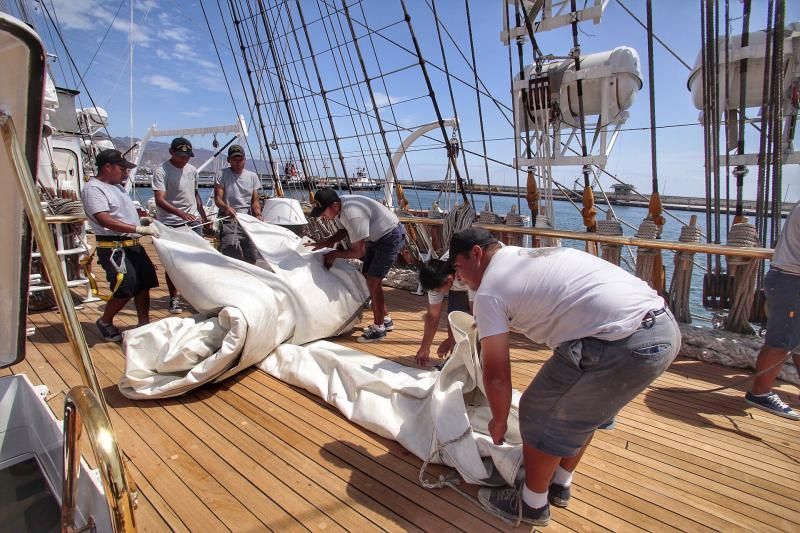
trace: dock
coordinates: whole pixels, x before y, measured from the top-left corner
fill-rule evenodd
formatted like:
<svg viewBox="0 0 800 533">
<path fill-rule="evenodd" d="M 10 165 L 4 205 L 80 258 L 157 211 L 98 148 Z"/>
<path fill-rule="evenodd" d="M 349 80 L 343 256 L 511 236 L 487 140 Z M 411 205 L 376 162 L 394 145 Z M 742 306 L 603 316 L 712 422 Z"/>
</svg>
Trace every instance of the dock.
<svg viewBox="0 0 800 533">
<path fill-rule="evenodd" d="M 136 520 L 140 531 L 508 531 L 514 529 L 452 489 L 426 490 L 417 482 L 421 461 L 395 443 L 354 425 L 320 399 L 253 368 L 219 384 L 204 386 L 180 398 L 136 402 L 122 397 L 116 386 L 126 363 L 119 344 L 102 341 L 95 327 L 103 302 L 83 305 L 79 312 L 115 430 L 140 491 Z M 651 389 L 642 393 L 618 415 L 616 429 L 598 432 L 574 478 L 572 499 L 567 509 L 552 508 L 552 521 L 545 531 L 800 531 L 800 424 L 748 408 L 742 399 L 746 385 L 711 393 L 695 392 L 735 382 L 744 371 L 680 358 L 654 385 L 684 390 L 683 394 Z M 81 382 L 57 310 L 30 314 L 29 323 L 37 329 L 27 340 L 27 360 L 0 373 L 25 373 L 35 385 L 48 386 L 47 404 L 61 420 L 65 391 Z M 387 303 L 396 326 L 384 342 L 357 344 L 357 331 L 329 340 L 411 366 L 422 334 L 426 297 L 387 287 Z M 511 351 L 513 387 L 523 390 L 552 353 L 515 334 Z M 149 254 L 157 265 L 161 286 L 151 293 L 152 321 L 167 317 L 168 294 L 157 255 L 146 237 Z M 136 316 L 131 303 L 117 318 L 122 330 L 136 326 Z M 796 388 L 783 383 L 776 389 L 798 409 Z M 95 262 L 95 275 L 105 291 L 104 275 Z M 463 484 L 461 488 L 474 497 L 478 487 Z M 443 467 L 429 467 L 432 476 L 449 471 Z M 444 339 L 444 328 L 439 328 L 436 345 Z M 361 327 L 369 322 L 366 312 Z"/>
</svg>

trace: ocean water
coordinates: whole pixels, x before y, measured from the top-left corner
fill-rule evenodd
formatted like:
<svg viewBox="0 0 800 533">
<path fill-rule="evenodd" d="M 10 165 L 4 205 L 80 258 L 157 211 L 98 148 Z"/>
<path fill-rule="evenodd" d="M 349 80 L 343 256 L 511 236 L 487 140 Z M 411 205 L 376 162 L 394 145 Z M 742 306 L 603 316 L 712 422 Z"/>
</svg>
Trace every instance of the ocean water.
<svg viewBox="0 0 800 533">
<path fill-rule="evenodd" d="M 700 326 L 710 326 L 712 312 L 702 307 L 702 281 L 708 267 L 706 254 L 696 254 L 690 293 L 690 308 L 696 324 Z M 554 201 L 555 227 L 566 230 L 584 231 L 581 213 L 569 201 Z M 702 228 L 705 235 L 705 213 L 674 210 L 669 213 L 676 218 L 665 215 L 666 220 L 661 239 L 668 241 L 678 241 L 682 224 L 675 219 L 688 223 L 692 215 L 698 216 L 697 225 Z M 642 207 L 622 206 L 612 206 L 617 218 L 622 221 L 624 236 L 633 236 L 636 230 L 647 214 L 647 209 Z M 453 197 L 440 196 L 437 191 L 406 190 L 406 196 L 412 209 L 429 209 L 434 201 L 439 200 L 441 206 L 452 205 Z M 517 197 L 499 196 L 492 196 L 492 205 L 494 212 L 503 215 L 509 212 L 513 206 L 519 206 L 518 210 L 521 214 L 531 216 L 523 197 L 519 203 Z M 667 277 L 667 289 L 671 280 L 674 267 L 674 252 L 663 250 L 662 255 Z M 636 252 L 636 248 L 624 248 L 622 252 L 622 267 L 632 272 Z M 153 196 L 150 188 L 138 188 L 131 194 L 144 205 Z M 481 211 L 489 201 L 488 195 L 474 194 L 476 210 Z M 562 240 L 562 245 L 584 250 L 584 241 Z M 200 194 L 205 203 L 213 196 L 213 188 L 200 188 Z M 725 244 L 729 223 L 723 215 L 722 221 L 721 242 Z M 285 190 L 286 194 L 307 201 L 307 192 Z M 383 198 L 380 191 L 367 191 L 358 193 L 377 199 Z M 598 219 L 604 218 L 604 213 L 599 210 L 608 208 L 601 204 L 598 208 Z M 711 269 L 715 264 L 712 257 Z"/>
</svg>

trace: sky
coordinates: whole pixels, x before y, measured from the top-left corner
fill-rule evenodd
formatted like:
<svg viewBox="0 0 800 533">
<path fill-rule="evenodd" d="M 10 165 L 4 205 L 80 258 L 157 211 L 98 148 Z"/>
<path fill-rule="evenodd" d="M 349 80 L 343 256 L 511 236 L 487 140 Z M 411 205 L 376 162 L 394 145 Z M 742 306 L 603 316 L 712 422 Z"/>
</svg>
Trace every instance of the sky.
<svg viewBox="0 0 800 533">
<path fill-rule="evenodd" d="M 247 79 L 241 84 L 235 68 L 243 63 L 230 13 L 231 3 L 244 10 L 248 21 L 248 9 L 257 10 L 257 1 L 204 1 L 210 32 L 199 1 L 109 0 L 44 0 L 60 27 L 72 58 L 84 77 L 82 83 L 70 71 L 68 58 L 39 5 L 32 3 L 45 44 L 55 55 L 53 71 L 57 84 L 82 90 L 80 105 L 88 108 L 87 87 L 95 103 L 109 112 L 111 135 L 140 137 L 155 123 L 161 128 L 185 128 L 234 123 L 237 107 L 251 125 L 251 148 L 258 157 L 257 136 L 265 136 L 279 146 L 277 154 L 288 160 L 293 143 L 284 105 L 270 96 L 279 83 L 274 75 L 262 79 L 275 85 L 262 96 L 263 129 L 244 101 L 253 95 Z M 407 128 L 437 119 L 416 58 L 390 41 L 412 50 L 413 44 L 398 0 L 366 0 L 349 3 L 358 35 L 365 35 L 364 23 L 378 32 L 359 40 L 370 77 L 397 71 L 373 82 L 373 91 L 387 130 L 393 121 Z M 704 196 L 702 127 L 686 86 L 689 70 L 658 43 L 654 46 L 656 117 L 661 128 L 657 133 L 659 187 L 662 194 Z M 600 24 L 581 23 L 579 37 L 584 55 L 627 45 L 638 51 L 643 84 L 605 170 L 648 194 L 651 189 L 651 176 L 646 33 L 616 0 L 611 0 Z M 334 115 L 344 115 L 349 107 L 372 108 L 366 87 L 335 90 L 348 83 L 347 76 L 363 78 L 352 46 L 327 51 L 350 30 L 345 26 L 336 29 L 320 19 L 320 12 L 342 7 L 338 0 L 301 0 L 311 39 Z M 507 106 L 511 105 L 509 54 L 499 37 L 503 24 L 503 1 L 470 0 L 478 74 L 492 96 Z M 654 0 L 654 31 L 685 62 L 693 66 L 700 47 L 699 2 L 691 0 Z M 435 0 L 439 16 L 455 42 L 443 35 L 446 59 L 451 73 L 471 83 L 473 74 L 462 54 L 470 58 L 464 0 Z M 370 151 L 385 153 L 380 135 L 360 140 L 350 137 L 361 125 L 348 117 L 339 117 L 336 123 L 349 174 L 364 164 L 372 177 L 384 177 L 386 157 L 373 162 Z M 401 179 L 442 180 L 447 172 L 446 154 L 430 140 L 420 139 L 399 170 Z M 484 97 L 481 102 L 489 156 L 508 165 L 513 160 L 513 130 L 496 104 Z M 407 0 L 412 24 L 426 60 L 441 68 L 444 64 L 429 0 Z M 481 154 L 482 149 L 475 90 L 454 80 L 453 93 L 466 147 Z M 263 1 L 265 5 L 282 7 L 269 10 L 279 53 L 292 58 L 300 50 L 309 56 L 304 32 L 285 35 L 289 21 L 285 6 L 296 2 Z M 319 95 L 311 99 L 294 101 L 296 116 L 307 120 L 297 126 L 303 139 L 331 137 Z M 536 34 L 543 53 L 566 56 L 573 45 L 569 26 Z M 340 168 L 332 141 L 307 147 L 312 173 L 333 173 L 330 167 Z M 431 80 L 443 117 L 454 116 L 445 75 L 429 65 Z M 795 165 L 783 167 L 783 187 L 787 202 L 800 199 L 800 171 Z M 289 91 L 306 82 L 303 65 L 317 85 L 310 60 L 287 65 Z M 515 171 L 505 165 L 489 164 L 491 184 L 515 184 Z M 753 0 L 751 32 L 765 27 L 766 1 Z M 470 176 L 475 182 L 486 183 L 484 160 L 471 155 L 467 160 Z M 561 167 L 553 171 L 558 181 L 570 187 L 580 176 L 580 167 Z M 741 3 L 731 0 L 731 34 L 741 33 Z M 622 0 L 641 21 L 646 20 L 644 0 Z M 800 2 L 787 2 L 786 23 L 800 19 Z M 746 179 L 745 198 L 754 198 L 756 169 L 752 167 Z M 399 144 L 400 137 L 394 131 L 387 134 L 390 152 Z M 263 55 L 250 60 L 273 66 L 265 43 Z M 753 132 L 746 139 L 748 151 L 756 151 L 758 139 Z M 211 146 L 211 137 L 193 139 L 197 146 Z M 531 46 L 525 45 L 525 64 L 530 62 Z M 515 46 L 512 55 L 515 74 L 518 66 Z M 601 177 L 603 187 L 610 187 L 611 178 Z M 228 76 L 223 75 L 217 52 Z M 429 135 L 441 141 L 439 131 Z"/>
</svg>

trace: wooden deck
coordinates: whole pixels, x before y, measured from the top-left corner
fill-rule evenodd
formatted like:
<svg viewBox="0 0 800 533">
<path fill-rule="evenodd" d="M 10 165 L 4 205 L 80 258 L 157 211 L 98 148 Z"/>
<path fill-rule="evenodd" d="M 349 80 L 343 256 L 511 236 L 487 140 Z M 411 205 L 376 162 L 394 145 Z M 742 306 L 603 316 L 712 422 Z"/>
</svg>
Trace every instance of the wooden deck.
<svg viewBox="0 0 800 533">
<path fill-rule="evenodd" d="M 118 438 L 141 491 L 136 519 L 142 531 L 188 530 L 195 531 L 385 530 L 468 531 L 508 530 L 512 528 L 451 489 L 427 491 L 416 481 L 421 462 L 398 445 L 351 424 L 322 401 L 252 368 L 219 385 L 206 386 L 176 400 L 132 401 L 121 396 L 116 386 L 125 365 L 119 344 L 103 342 L 93 325 L 102 304 L 89 304 L 79 311 Z M 746 408 L 742 398 L 744 387 L 734 389 L 702 394 L 678 394 L 650 389 L 635 399 L 618 417 L 616 430 L 598 432 L 577 473 L 569 509 L 554 509 L 549 531 L 713 530 L 800 531 L 800 424 Z M 37 332 L 27 341 L 27 360 L 0 373 L 24 373 L 35 383 L 49 386 L 48 402 L 58 418 L 62 416 L 64 390 L 81 383 L 57 311 L 31 314 Z M 333 340 L 411 365 L 421 336 L 425 298 L 387 288 L 388 304 L 397 327 L 382 343 L 358 345 L 354 334 Z M 719 386 L 742 376 L 741 372 L 692 360 L 678 360 L 655 385 L 696 390 Z M 512 369 L 515 388 L 524 389 L 550 354 L 519 337 L 512 344 Z M 152 293 L 152 320 L 167 316 L 166 284 Z M 133 327 L 137 321 L 130 305 L 118 318 L 120 327 Z M 798 405 L 796 387 L 782 385 L 782 395 Z M 477 487 L 464 487 L 473 495 Z"/>
</svg>

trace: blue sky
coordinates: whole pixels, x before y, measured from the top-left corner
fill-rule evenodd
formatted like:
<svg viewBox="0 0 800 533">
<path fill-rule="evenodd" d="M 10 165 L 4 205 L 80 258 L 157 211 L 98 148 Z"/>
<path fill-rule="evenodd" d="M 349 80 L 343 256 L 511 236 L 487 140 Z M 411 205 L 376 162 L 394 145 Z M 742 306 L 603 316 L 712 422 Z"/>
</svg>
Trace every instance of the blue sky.
<svg viewBox="0 0 800 533">
<path fill-rule="evenodd" d="M 88 69 L 85 81 L 97 105 L 108 109 L 112 135 L 141 137 L 152 123 L 162 128 L 193 127 L 232 123 L 236 115 L 199 3 L 134 0 L 131 34 L 131 0 L 46 0 L 54 9 L 72 55 L 81 71 Z M 685 83 L 690 72 L 657 43 L 655 49 L 657 118 L 659 125 L 696 124 L 658 130 L 658 163 L 661 193 L 703 196 L 702 129 Z M 644 84 L 630 111 L 630 117 L 608 163 L 607 170 L 647 193 L 650 189 L 650 143 L 647 128 L 649 122 L 646 33 L 614 0 L 610 1 L 601 25 L 582 23 L 580 38 L 584 55 L 624 45 L 634 47 L 639 53 Z M 510 106 L 508 50 L 498 39 L 502 26 L 502 1 L 470 1 L 479 74 L 493 96 Z M 700 47 L 699 8 L 695 0 L 655 0 L 654 10 L 655 32 L 686 62 L 693 66 Z M 427 93 L 419 68 L 412 68 L 387 77 L 386 88 L 376 80 L 374 88 L 379 106 L 392 101 L 398 122 L 406 127 L 436 120 L 429 98 L 417 98 Z M 436 6 L 458 46 L 444 37 L 449 69 L 456 75 L 471 82 L 473 75 L 457 49 L 470 56 L 463 0 L 437 0 Z M 204 3 L 239 109 L 251 121 L 234 66 L 242 57 L 228 48 L 223 23 L 233 32 L 227 2 L 220 1 L 224 18 L 220 16 L 217 1 Z M 490 156 L 509 164 L 513 158 L 512 129 L 493 103 L 482 99 L 486 131 Z M 441 67 L 442 57 L 428 0 L 407 0 L 416 32 L 426 58 Z M 482 152 L 474 90 L 454 81 L 454 95 L 461 122 L 461 131 L 471 151 Z M 355 19 L 362 20 L 362 5 L 371 28 L 378 29 L 402 20 L 402 12 L 397 0 L 371 0 L 351 6 Z M 408 158 L 415 179 L 442 179 L 447 168 L 443 149 L 413 152 Z M 414 58 L 378 36 L 374 38 L 382 72 L 408 66 Z M 543 52 L 566 56 L 572 45 L 570 28 L 566 27 L 537 35 Z M 360 66 L 349 67 L 330 53 L 319 53 L 320 68 L 327 89 L 341 85 L 334 64 L 360 78 Z M 366 163 L 371 175 L 382 178 L 382 172 L 352 139 L 342 140 L 349 172 Z M 266 105 L 268 137 L 277 141 L 283 154 L 291 151 L 291 134 L 272 124 L 277 112 L 284 116 L 283 106 Z M 41 19 L 39 27 L 46 44 L 59 56 L 53 68 L 59 83 L 74 87 L 61 46 L 55 46 Z M 443 115 L 453 115 L 445 77 L 431 67 L 431 77 Z M 787 165 L 782 176 L 788 201 L 800 198 L 800 171 Z M 337 0 L 302 0 L 307 21 L 315 21 L 326 4 L 342 6 Z M 407 47 L 412 47 L 406 24 L 395 24 L 381 33 Z M 491 183 L 513 184 L 515 180 L 513 169 L 490 164 Z M 751 31 L 765 27 L 766 1 L 753 1 Z M 309 25 L 316 52 L 330 47 L 320 21 Z M 569 186 L 580 176 L 580 168 L 557 168 L 556 179 Z M 470 175 L 476 182 L 485 182 L 483 161 L 473 157 L 468 159 Z M 365 38 L 360 41 L 371 77 L 377 74 L 378 66 Z M 644 0 L 624 0 L 625 5 L 644 21 Z M 787 2 L 786 22 L 800 19 L 800 2 Z M 326 132 L 327 120 L 323 125 L 308 123 L 303 138 Z M 350 92 L 350 106 L 370 107 L 368 97 Z M 745 197 L 754 197 L 756 168 L 746 178 Z M 133 40 L 133 125 L 131 129 L 130 46 Z M 345 137 L 352 133 L 352 123 L 337 119 L 338 135 Z M 325 148 L 318 145 L 309 149 L 327 159 L 327 151 L 335 152 L 332 142 Z M 290 36 L 283 40 L 283 54 L 298 49 Z M 289 20 L 273 11 L 276 33 Z M 346 97 L 343 91 L 332 91 L 330 98 L 341 103 Z M 741 15 L 741 3 L 731 1 L 732 17 Z M 741 20 L 732 21 L 732 34 L 740 33 Z M 374 136 L 372 147 L 383 153 L 383 144 Z M 398 144 L 397 134 L 389 134 L 390 149 Z M 747 138 L 750 150 L 755 151 L 757 137 Z M 210 146 L 211 138 L 200 138 L 195 144 Z M 408 166 L 402 164 L 400 176 L 408 179 Z M 388 108 L 383 107 L 381 116 L 391 120 Z M 600 182 L 607 188 L 612 181 L 605 176 Z M 305 49 L 305 35 L 300 33 L 301 49 Z M 334 104 L 334 115 L 346 109 Z M 526 63 L 530 60 L 530 46 L 526 46 Z M 418 144 L 430 146 L 432 142 L 421 140 Z M 80 105 L 91 105 L 84 96 Z M 360 36 L 365 30 L 356 24 Z"/>
</svg>

